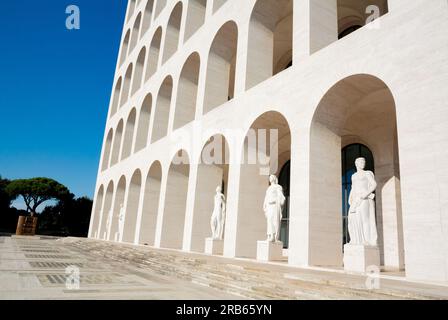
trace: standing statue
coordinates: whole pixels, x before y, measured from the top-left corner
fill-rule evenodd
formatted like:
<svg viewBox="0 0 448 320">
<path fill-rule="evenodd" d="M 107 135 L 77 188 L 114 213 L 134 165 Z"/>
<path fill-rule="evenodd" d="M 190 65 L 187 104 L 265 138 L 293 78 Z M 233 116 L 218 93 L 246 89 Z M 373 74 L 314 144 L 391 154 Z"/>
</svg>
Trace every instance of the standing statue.
<svg viewBox="0 0 448 320">
<path fill-rule="evenodd" d="M 279 185 L 277 177 L 275 175 L 271 175 L 269 179 L 270 185 L 266 192 L 264 203 L 263 207 L 267 221 L 267 241 L 272 242 L 278 242 L 280 235 L 280 230 L 282 215 L 282 210 L 286 200 L 283 191 L 282 186 Z"/>
<path fill-rule="evenodd" d="M 118 219 L 119 225 L 119 233 L 117 241 L 118 241 L 123 234 L 124 228 L 125 212 L 123 204 L 121 204 L 120 207 L 120 211 Z"/>
<path fill-rule="evenodd" d="M 214 198 L 214 209 L 211 218 L 211 222 L 212 238 L 215 240 L 223 240 L 224 227 L 225 223 L 226 213 L 226 208 L 225 197 L 222 191 L 221 185 L 216 188 L 216 194 Z"/>
<path fill-rule="evenodd" d="M 350 206 L 348 218 L 348 226 L 351 245 L 360 245 L 377 246 L 377 231 L 375 217 L 375 195 L 373 192 L 376 190 L 377 184 L 375 180 L 374 175 L 371 171 L 364 171 L 366 163 L 365 158 L 357 158 L 355 164 L 357 171 L 352 177 L 352 187 L 349 198 L 349 204 Z"/>
</svg>

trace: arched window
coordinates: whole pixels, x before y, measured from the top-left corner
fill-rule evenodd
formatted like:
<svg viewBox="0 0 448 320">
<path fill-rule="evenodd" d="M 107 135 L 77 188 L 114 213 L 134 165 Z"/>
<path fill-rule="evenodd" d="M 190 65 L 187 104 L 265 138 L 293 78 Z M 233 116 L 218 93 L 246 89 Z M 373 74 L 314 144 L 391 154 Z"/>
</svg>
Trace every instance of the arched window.
<svg viewBox="0 0 448 320">
<path fill-rule="evenodd" d="M 120 61 L 120 65 L 122 65 L 124 62 L 127 56 L 128 49 L 130 40 L 130 30 L 128 30 L 123 41 L 123 43 L 121 47 Z"/>
<path fill-rule="evenodd" d="M 347 146 L 342 149 L 342 204 L 343 226 L 343 244 L 349 243 L 348 224 L 348 218 L 349 206 L 348 202 L 352 184 L 351 177 L 356 172 L 355 163 L 355 159 L 362 157 L 366 159 L 366 166 L 365 170 L 374 172 L 374 158 L 372 153 L 368 147 L 362 144 L 352 144 Z"/>
<path fill-rule="evenodd" d="M 159 27 L 154 34 L 153 38 L 151 42 L 149 51 L 147 64 L 146 69 L 145 81 L 149 79 L 156 71 L 158 66 L 160 49 L 161 43 L 162 33 L 162 29 L 163 28 Z"/>
<path fill-rule="evenodd" d="M 258 0 L 255 5 L 251 17 L 249 27 L 248 53 L 247 62 L 246 89 L 249 89 L 284 70 L 292 60 L 293 52 L 293 0 Z"/>
<path fill-rule="evenodd" d="M 179 43 L 180 30 L 182 18 L 182 14 L 183 8 L 182 2 L 179 2 L 173 10 L 169 19 L 168 25 L 166 30 L 164 50 L 163 57 L 163 63 L 165 62 L 177 51 Z"/>
<path fill-rule="evenodd" d="M 142 26 L 141 38 L 147 31 L 148 31 L 151 25 L 153 9 L 154 5 L 154 0 L 148 0 L 148 1 L 145 8 L 143 21 Z"/>
<path fill-rule="evenodd" d="M 230 20 L 229 22 L 225 23 L 217 33 L 210 48 L 207 69 L 205 93 L 203 113 L 206 113 L 230 100 L 234 97 L 235 74 L 237 54 L 238 30 L 236 23 Z"/>
</svg>

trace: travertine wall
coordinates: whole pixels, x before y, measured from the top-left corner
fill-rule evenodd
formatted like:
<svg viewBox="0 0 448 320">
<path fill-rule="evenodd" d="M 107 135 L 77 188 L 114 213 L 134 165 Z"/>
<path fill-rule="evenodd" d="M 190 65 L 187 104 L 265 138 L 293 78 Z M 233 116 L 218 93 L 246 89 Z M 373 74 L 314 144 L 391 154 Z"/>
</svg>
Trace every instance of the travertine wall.
<svg viewBox="0 0 448 320">
<path fill-rule="evenodd" d="M 135 236 L 124 239 L 132 242 L 187 250 L 199 250 L 198 232 L 203 235 L 204 228 L 193 224 L 198 214 L 206 218 L 206 213 L 194 210 L 210 210 L 197 204 L 199 166 L 196 162 L 210 137 L 220 134 L 226 138 L 233 161 L 228 167 L 227 199 L 228 206 L 224 253 L 228 257 L 253 256 L 254 240 L 249 229 L 239 226 L 249 216 L 255 227 L 264 220 L 258 198 L 251 198 L 247 181 L 260 184 L 268 180 L 240 163 L 246 134 L 260 116 L 268 112 L 279 112 L 288 123 L 290 137 L 291 177 L 289 264 L 299 266 L 314 265 L 337 266 L 341 264 L 342 249 L 341 240 L 340 149 L 348 143 L 366 143 L 375 154 L 377 179 L 381 182 L 378 207 L 383 262 L 388 267 L 405 268 L 407 278 L 418 280 L 448 282 L 448 196 L 448 168 L 445 164 L 448 154 L 448 4 L 445 0 L 417 1 L 388 0 L 388 14 L 337 41 L 342 23 L 340 0 L 293 0 L 292 67 L 278 73 L 270 66 L 272 30 L 252 18 L 253 8 L 270 4 L 267 0 L 187 1 L 129 1 L 104 138 L 102 157 L 98 175 L 94 208 L 89 236 L 103 239 L 108 211 L 113 209 L 114 217 L 108 239 L 113 242 L 120 206 L 137 197 L 130 194 L 130 183 L 135 172 L 140 169 L 142 186 L 137 208 L 126 212 L 126 222 L 135 221 Z M 345 120 L 334 126 L 337 116 L 321 112 L 327 93 L 337 100 L 344 99 L 340 115 L 361 125 L 349 126 Z M 179 150 L 185 150 L 191 162 L 187 170 L 172 165 L 173 158 Z M 373 120 L 364 108 L 375 110 L 384 105 L 385 91 L 391 96 L 387 103 L 392 106 Z M 369 123 L 382 123 L 381 118 L 396 120 L 393 128 L 368 127 Z M 149 173 L 156 160 L 161 165 L 160 174 Z M 195 68 L 188 58 L 196 54 L 200 72 Z M 182 20 L 168 26 L 173 11 Z M 166 47 L 174 48 L 173 39 L 178 39 L 177 49 L 167 55 Z M 141 68 L 142 52 L 146 52 L 145 65 Z M 267 127 L 273 126 L 268 117 L 263 123 Z M 155 191 L 151 193 L 151 183 L 155 183 Z M 195 112 L 190 114 L 193 99 Z M 182 70 L 193 70 L 181 76 Z M 395 134 L 381 135 L 389 130 Z"/>
</svg>

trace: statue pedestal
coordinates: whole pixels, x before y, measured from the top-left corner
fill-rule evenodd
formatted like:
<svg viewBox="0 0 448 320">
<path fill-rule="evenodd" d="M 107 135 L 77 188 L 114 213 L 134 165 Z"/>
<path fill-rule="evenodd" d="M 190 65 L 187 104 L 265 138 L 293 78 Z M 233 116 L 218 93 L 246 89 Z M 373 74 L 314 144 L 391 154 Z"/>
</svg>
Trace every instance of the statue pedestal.
<svg viewBox="0 0 448 320">
<path fill-rule="evenodd" d="M 378 246 L 373 246 L 355 245 L 345 244 L 344 247 L 344 270 L 349 271 L 364 273 L 369 266 L 375 266 L 380 267 L 380 252 Z"/>
<path fill-rule="evenodd" d="M 224 241 L 222 240 L 210 238 L 206 238 L 205 241 L 205 253 L 211 255 L 223 255 Z"/>
<path fill-rule="evenodd" d="M 271 261 L 282 260 L 283 258 L 283 243 L 279 241 L 280 242 L 261 241 L 257 241 L 257 260 L 262 261 Z"/>
</svg>

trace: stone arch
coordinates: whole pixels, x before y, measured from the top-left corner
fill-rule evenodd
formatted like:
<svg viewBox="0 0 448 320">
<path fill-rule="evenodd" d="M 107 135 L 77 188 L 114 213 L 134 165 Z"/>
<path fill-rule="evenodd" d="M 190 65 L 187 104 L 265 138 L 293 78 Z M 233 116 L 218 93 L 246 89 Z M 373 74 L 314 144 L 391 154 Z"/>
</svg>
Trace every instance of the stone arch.
<svg viewBox="0 0 448 320">
<path fill-rule="evenodd" d="M 285 160 L 291 157 L 291 136 L 289 124 L 284 116 L 280 113 L 276 111 L 269 111 L 259 116 L 252 124 L 246 135 L 243 146 L 240 171 L 237 231 L 236 236 L 236 256 L 252 258 L 256 258 L 257 241 L 264 240 L 267 238 L 267 225 L 263 210 L 263 205 L 266 191 L 269 185 L 269 175 L 274 174 L 278 176 Z"/>
<path fill-rule="evenodd" d="M 190 167 L 189 154 L 185 151 L 181 150 L 176 155 L 172 161 L 168 172 L 167 183 L 165 195 L 165 204 L 163 216 L 161 237 L 160 242 L 160 246 L 165 248 L 182 249 L 186 210 L 186 206 L 188 190 Z"/>
<path fill-rule="evenodd" d="M 130 45 L 129 52 L 132 52 L 137 44 L 139 37 L 140 29 L 141 25 L 142 13 L 139 13 L 134 23 L 132 30 Z"/>
<path fill-rule="evenodd" d="M 110 162 L 111 151 L 113 139 L 113 129 L 111 128 L 107 136 L 104 150 L 102 164 L 102 171 L 106 170 L 109 166 Z"/>
<path fill-rule="evenodd" d="M 119 229 L 119 221 L 120 211 L 124 209 L 124 204 L 126 189 L 126 177 L 122 176 L 118 182 L 114 200 L 114 208 L 112 214 L 111 223 L 111 227 L 107 240 L 112 241 L 119 242 L 120 238 Z"/>
<path fill-rule="evenodd" d="M 136 234 L 136 227 L 140 196 L 142 179 L 140 170 L 137 169 L 134 173 L 131 179 L 128 191 L 126 206 L 123 236 L 122 237 L 122 241 L 128 243 L 134 243 L 135 238 Z"/>
<path fill-rule="evenodd" d="M 118 162 L 119 158 L 121 145 L 123 133 L 123 129 L 124 123 L 122 118 L 116 128 L 113 142 L 112 153 L 111 157 L 110 166 L 114 165 Z"/>
<path fill-rule="evenodd" d="M 141 224 L 139 244 L 153 246 L 155 242 L 155 238 L 157 221 L 162 177 L 162 169 L 160 161 L 155 161 L 151 166 L 146 179 L 144 194 L 142 213 L 142 219 Z"/>
<path fill-rule="evenodd" d="M 148 0 L 145 7 L 143 20 L 142 24 L 142 28 L 141 37 L 143 37 L 149 29 L 151 25 L 154 6 L 155 1 L 153 0 Z"/>
<path fill-rule="evenodd" d="M 136 5 L 136 0 L 131 0 L 129 1 L 129 5 L 128 14 L 126 20 L 128 22 L 132 16 L 135 10 L 135 8 L 137 4 Z"/>
<path fill-rule="evenodd" d="M 159 90 L 156 103 L 155 115 L 154 119 L 152 132 L 151 139 L 151 144 L 161 139 L 167 135 L 168 130 L 168 126 L 170 111 L 171 102 L 173 86 L 173 80 L 171 76 L 167 76 L 163 82 Z"/>
<path fill-rule="evenodd" d="M 251 15 L 249 30 L 248 51 L 246 81 L 246 89 L 249 89 L 261 82 L 282 71 L 288 66 L 292 65 L 293 35 L 293 0 L 258 0 L 255 5 Z"/>
<path fill-rule="evenodd" d="M 145 80 L 147 80 L 157 71 L 159 59 L 161 43 L 162 35 L 162 29 L 163 28 L 159 27 L 154 34 L 151 43 L 148 56 L 148 60 L 146 70 Z"/>
<path fill-rule="evenodd" d="M 342 242 L 341 193 L 342 188 L 341 173 L 341 151 L 344 146 L 354 143 L 361 143 L 369 146 L 374 156 L 376 178 L 378 185 L 376 195 L 376 215 L 382 264 L 389 268 L 404 268 L 404 246 L 402 224 L 399 160 L 395 101 L 390 89 L 380 78 L 366 74 L 357 74 L 342 79 L 327 91 L 316 109 L 311 126 L 310 137 L 310 220 L 320 225 L 314 226 L 312 238 L 314 242 L 311 246 L 311 263 L 315 265 L 323 265 L 338 266 L 342 265 Z"/>
<path fill-rule="evenodd" d="M 123 160 L 127 158 L 132 154 L 133 148 L 134 134 L 135 130 L 136 118 L 136 110 L 137 109 L 133 108 L 130 113 L 127 120 L 125 130 L 124 139 L 123 137 L 122 153 L 121 160 Z"/>
<path fill-rule="evenodd" d="M 205 20 L 207 0 L 189 0 L 188 3 L 187 18 L 185 34 L 184 41 L 185 42 L 204 24 Z"/>
<path fill-rule="evenodd" d="M 238 28 L 235 22 L 229 21 L 223 25 L 217 33 L 213 41 L 209 52 L 206 81 L 204 105 L 204 114 L 232 99 L 234 97 L 235 79 L 235 74 L 237 54 Z"/>
<path fill-rule="evenodd" d="M 98 232 L 98 239 L 107 240 L 108 238 L 108 232 L 109 232 L 107 223 L 109 216 L 112 218 L 112 214 L 111 210 L 113 197 L 114 193 L 114 185 L 113 181 L 110 181 L 106 190 L 104 201 L 104 203 L 101 210 L 102 214 L 101 224 L 99 229 Z"/>
<path fill-rule="evenodd" d="M 127 56 L 129 46 L 131 30 L 128 30 L 124 38 L 123 43 L 121 47 L 120 61 L 120 65 L 122 65 L 124 62 Z"/>
<path fill-rule="evenodd" d="M 166 29 L 165 40 L 162 63 L 164 63 L 177 51 L 179 44 L 180 30 L 182 19 L 183 4 L 180 0 L 173 9 L 169 19 L 168 24 Z"/>
<path fill-rule="evenodd" d="M 131 95 L 135 94 L 141 87 L 143 78 L 145 61 L 146 59 L 146 49 L 147 48 L 143 47 L 140 52 L 137 59 L 135 67 L 134 77 L 133 84 L 132 93 Z"/>
<path fill-rule="evenodd" d="M 91 233 L 90 237 L 93 238 L 98 238 L 99 236 L 99 229 L 100 225 L 101 211 L 103 203 L 104 193 L 104 187 L 105 186 L 101 185 L 96 195 L 95 200 L 95 204 L 94 209 L 92 213 L 93 219 L 92 224 L 90 229 Z"/>
<path fill-rule="evenodd" d="M 138 124 L 136 140 L 135 145 L 135 153 L 143 149 L 147 146 L 151 116 L 152 106 L 152 95 L 149 93 L 143 101 L 140 111 Z"/>
<path fill-rule="evenodd" d="M 117 82 L 114 89 L 112 103 L 110 117 L 111 117 L 117 112 L 119 103 L 121 90 L 122 86 L 122 77 L 120 77 Z"/>
<path fill-rule="evenodd" d="M 174 121 L 174 129 L 177 129 L 187 124 L 195 119 L 196 108 L 198 87 L 200 67 L 200 56 L 197 52 L 191 54 L 185 63 L 182 69 L 179 80 Z"/>
<path fill-rule="evenodd" d="M 133 71 L 133 64 L 131 63 L 128 67 L 126 73 L 125 73 L 123 89 L 121 94 L 121 98 L 120 105 L 121 107 L 128 101 L 129 97 L 130 90 L 132 77 Z"/>
<path fill-rule="evenodd" d="M 223 187 L 222 193 L 227 197 L 227 193 L 230 158 L 230 150 L 226 138 L 222 135 L 218 134 L 213 136 L 207 141 L 202 150 L 200 158 L 198 163 L 194 209 L 193 214 L 191 246 L 191 251 L 204 252 L 205 238 L 211 237 L 210 219 L 214 208 L 214 197 L 216 193 L 216 188 L 219 186 Z"/>
</svg>

